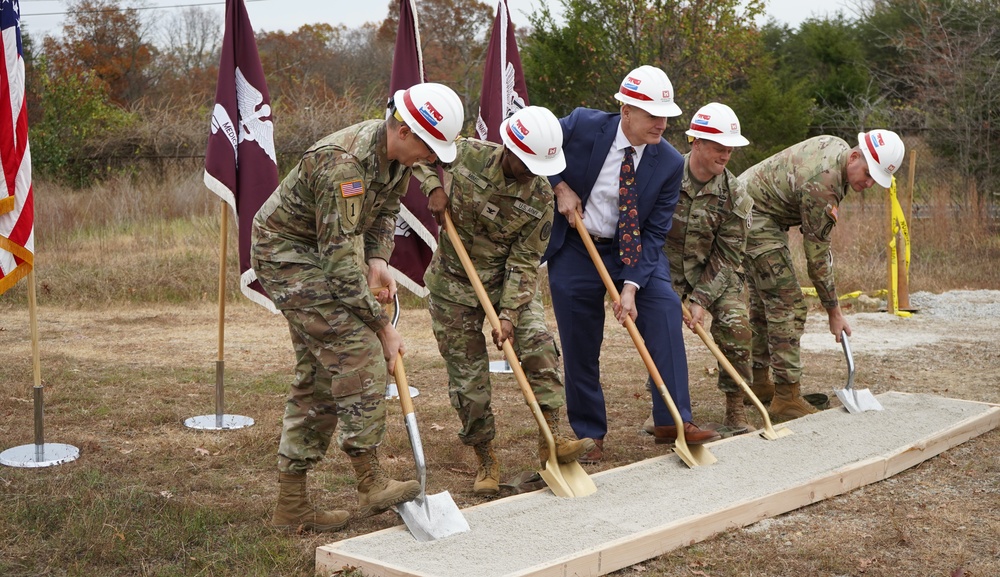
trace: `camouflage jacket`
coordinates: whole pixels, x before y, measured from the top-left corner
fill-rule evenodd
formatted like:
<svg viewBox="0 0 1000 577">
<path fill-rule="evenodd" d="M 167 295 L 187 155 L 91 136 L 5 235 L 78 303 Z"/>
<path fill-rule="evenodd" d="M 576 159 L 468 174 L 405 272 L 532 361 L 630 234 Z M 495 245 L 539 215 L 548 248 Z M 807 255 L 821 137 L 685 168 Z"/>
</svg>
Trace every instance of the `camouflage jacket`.
<svg viewBox="0 0 1000 577">
<path fill-rule="evenodd" d="M 801 229 L 809 275 L 824 306 L 831 309 L 837 304 L 830 247 L 832 232 L 837 221 L 839 204 L 848 193 L 849 187 L 846 171 L 851 148 L 844 140 L 831 136 L 818 136 L 792 146 L 760 162 L 743 173 L 739 178 L 755 201 L 753 212 L 766 215 L 785 231 L 797 225 Z M 747 247 L 747 255 L 754 257 L 784 244 L 775 239 L 763 239 L 757 242 L 751 237 Z"/>
<path fill-rule="evenodd" d="M 367 286 L 367 280 L 356 257 L 354 238 L 363 234 L 365 259 L 377 257 L 388 261 L 394 245 L 395 224 L 401 197 L 406 191 L 411 173 L 409 168 L 387 158 L 387 133 L 384 121 L 370 120 L 348 127 L 326 137 L 312 146 L 255 215 L 252 237 L 254 258 L 263 261 L 303 265 L 296 282 L 290 283 L 287 291 L 269 295 L 278 309 L 289 309 L 336 301 L 341 302 L 376 332 L 389 320 Z"/>
<path fill-rule="evenodd" d="M 539 263 L 550 234 L 553 215 L 554 195 L 546 177 L 537 177 L 526 184 L 507 181 L 500 166 L 504 145 L 473 139 L 458 139 L 457 144 L 457 157 L 444 174 L 443 184 L 436 171 L 421 165 L 414 167 L 414 174 L 421 182 L 421 188 L 428 196 L 436 187 L 443 187 L 450 198 L 451 215 L 458 233 L 492 302 L 499 303 L 499 316 L 517 325 L 520 313 L 532 299 L 536 290 Z M 443 234 L 424 277 L 425 285 L 431 293 L 451 301 L 468 306 L 478 306 L 479 302 L 452 244 L 447 236 Z"/>
<path fill-rule="evenodd" d="M 675 289 L 681 296 L 688 295 L 691 301 L 707 308 L 718 299 L 733 280 L 743 261 L 747 234 L 754 202 L 738 179 L 728 169 L 712 179 L 697 193 L 690 172 L 690 152 L 684 156 L 684 176 L 681 183 L 679 200 L 673 215 L 673 223 L 667 235 L 664 250 L 670 264 L 671 278 Z"/>
</svg>

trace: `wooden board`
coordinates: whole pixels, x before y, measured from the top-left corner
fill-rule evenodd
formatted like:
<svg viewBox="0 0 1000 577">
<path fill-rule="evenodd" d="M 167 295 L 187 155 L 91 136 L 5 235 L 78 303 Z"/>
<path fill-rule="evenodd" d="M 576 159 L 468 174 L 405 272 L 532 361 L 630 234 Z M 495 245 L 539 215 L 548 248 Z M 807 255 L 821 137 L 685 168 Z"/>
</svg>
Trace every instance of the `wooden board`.
<svg viewBox="0 0 1000 577">
<path fill-rule="evenodd" d="M 745 526 L 886 479 L 1000 425 L 1000 406 L 925 395 L 887 393 L 878 396 L 886 411 L 850 415 L 843 409 L 829 410 L 787 423 L 794 434 L 771 442 L 754 435 L 735 436 L 708 446 L 720 462 L 706 467 L 687 468 L 672 454 L 593 475 L 599 493 L 579 499 L 561 499 L 544 490 L 502 499 L 463 510 L 472 532 L 429 543 L 417 543 L 403 525 L 319 547 L 316 554 L 316 574 L 327 576 L 346 567 L 358 568 L 370 577 L 537 576 L 601 576 L 735 528 Z M 719 490 L 670 495 L 671 490 L 690 485 L 691 480 Z"/>
</svg>

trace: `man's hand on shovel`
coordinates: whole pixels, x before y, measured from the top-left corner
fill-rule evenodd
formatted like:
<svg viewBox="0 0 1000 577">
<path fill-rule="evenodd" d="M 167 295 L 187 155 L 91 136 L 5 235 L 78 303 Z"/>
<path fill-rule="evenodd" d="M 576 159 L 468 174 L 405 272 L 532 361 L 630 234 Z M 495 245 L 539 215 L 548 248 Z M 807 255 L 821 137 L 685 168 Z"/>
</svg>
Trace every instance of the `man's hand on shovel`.
<svg viewBox="0 0 1000 577">
<path fill-rule="evenodd" d="M 437 187 L 430 192 L 428 199 L 427 208 L 432 214 L 439 226 L 443 226 L 444 220 L 444 214 L 449 208 L 450 200 L 447 194 L 442 187 Z"/>
<path fill-rule="evenodd" d="M 377 301 L 382 304 L 387 304 L 393 301 L 397 290 L 396 283 L 389 270 L 388 264 L 383 258 L 371 258 L 367 261 L 368 267 L 367 281 L 369 287 Z"/>
<path fill-rule="evenodd" d="M 503 349 L 503 343 L 509 339 L 512 345 L 514 344 L 513 335 L 514 327 L 511 321 L 504 319 L 500 319 L 500 331 L 494 328 L 492 331 L 492 338 L 499 351 Z"/>
<path fill-rule="evenodd" d="M 635 305 L 635 295 L 637 291 L 637 286 L 629 283 L 625 283 L 620 293 L 620 301 L 612 303 L 612 308 L 615 316 L 619 323 L 624 326 L 628 317 L 634 322 L 637 317 L 637 311 Z"/>
<path fill-rule="evenodd" d="M 684 314 L 684 321 L 687 327 L 693 331 L 694 331 L 696 326 L 702 325 L 704 318 L 705 310 L 701 305 L 689 301 L 690 307 Z"/>
</svg>

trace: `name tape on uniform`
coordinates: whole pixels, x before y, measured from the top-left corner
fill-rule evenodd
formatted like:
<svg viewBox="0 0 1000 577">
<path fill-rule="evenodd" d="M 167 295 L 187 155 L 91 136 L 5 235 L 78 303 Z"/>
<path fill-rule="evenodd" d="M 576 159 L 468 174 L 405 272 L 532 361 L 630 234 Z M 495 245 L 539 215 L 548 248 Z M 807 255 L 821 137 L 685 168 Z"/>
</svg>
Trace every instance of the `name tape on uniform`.
<svg viewBox="0 0 1000 577">
<path fill-rule="evenodd" d="M 542 218 L 542 211 L 527 204 L 520 200 L 519 200 L 514 203 L 515 208 L 531 215 L 537 218 Z"/>
</svg>

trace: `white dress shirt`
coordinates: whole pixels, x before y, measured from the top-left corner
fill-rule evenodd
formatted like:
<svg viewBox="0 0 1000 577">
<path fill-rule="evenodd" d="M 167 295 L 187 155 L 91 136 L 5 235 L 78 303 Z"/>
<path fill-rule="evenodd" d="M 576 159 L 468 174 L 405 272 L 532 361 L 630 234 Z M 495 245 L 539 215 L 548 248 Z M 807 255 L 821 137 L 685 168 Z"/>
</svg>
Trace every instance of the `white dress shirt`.
<svg viewBox="0 0 1000 577">
<path fill-rule="evenodd" d="M 619 211 L 619 179 L 625 149 L 632 145 L 625 136 L 619 123 L 617 133 L 586 203 L 583 220 L 585 227 L 592 235 L 605 238 L 615 238 L 617 234 Z M 646 144 L 634 146 L 633 163 L 636 171 Z"/>
</svg>

